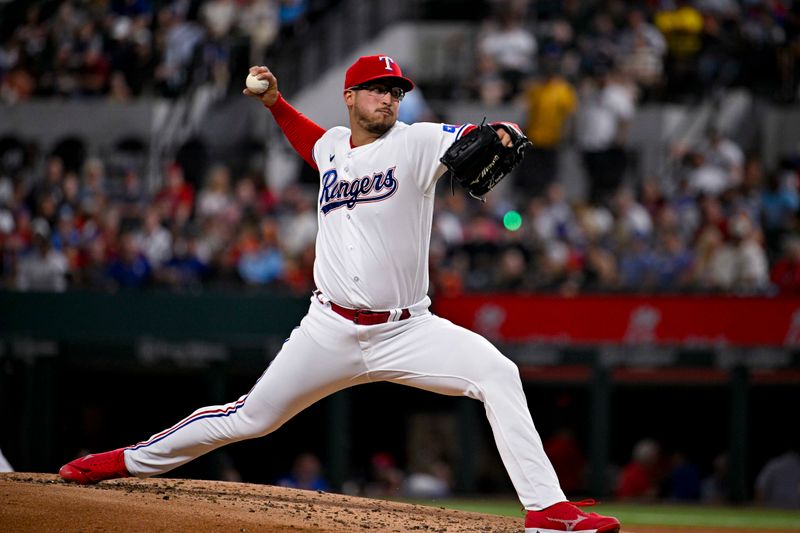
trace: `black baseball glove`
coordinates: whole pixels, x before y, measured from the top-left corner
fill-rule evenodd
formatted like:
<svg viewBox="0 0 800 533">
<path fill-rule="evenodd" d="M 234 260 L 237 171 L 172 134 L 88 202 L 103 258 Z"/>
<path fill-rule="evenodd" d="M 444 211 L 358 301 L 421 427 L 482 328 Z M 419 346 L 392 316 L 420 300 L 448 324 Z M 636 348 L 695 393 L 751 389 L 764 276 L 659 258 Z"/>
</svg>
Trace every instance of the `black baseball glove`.
<svg viewBox="0 0 800 533">
<path fill-rule="evenodd" d="M 440 159 L 459 183 L 474 197 L 480 199 L 519 164 L 523 158 L 525 149 L 532 144 L 515 126 L 500 123 L 492 125 L 481 125 L 454 142 Z M 496 132 L 496 128 L 503 128 L 510 136 L 513 143 L 511 147 L 503 146 Z"/>
</svg>

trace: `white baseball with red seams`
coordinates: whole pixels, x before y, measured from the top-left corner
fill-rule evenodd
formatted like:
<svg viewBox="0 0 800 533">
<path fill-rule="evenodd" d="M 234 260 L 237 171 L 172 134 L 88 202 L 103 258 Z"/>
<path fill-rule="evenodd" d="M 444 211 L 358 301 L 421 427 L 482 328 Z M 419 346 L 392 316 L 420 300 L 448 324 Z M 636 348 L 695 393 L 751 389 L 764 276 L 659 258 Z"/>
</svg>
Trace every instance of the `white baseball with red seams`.
<svg viewBox="0 0 800 533">
<path fill-rule="evenodd" d="M 432 314 L 428 308 L 428 258 L 436 182 L 445 170 L 438 159 L 468 127 L 428 123 L 409 125 L 396 122 L 366 145 L 353 146 L 353 139 L 364 132 L 337 126 L 323 133 L 313 145 L 313 159 L 319 172 L 318 231 L 314 277 L 318 290 L 310 299 L 309 311 L 251 391 L 233 403 L 202 408 L 172 427 L 124 451 L 125 466 L 132 475 L 143 477 L 162 474 L 224 444 L 269 434 L 307 406 L 343 388 L 382 380 L 452 396 L 466 396 L 483 402 L 499 453 L 524 507 L 535 512 L 566 500 L 532 420 L 516 365 L 481 336 Z M 383 88 L 364 89 L 355 83 L 394 78 L 412 86 L 388 56 L 370 56 L 360 59 L 347 73 L 345 89 L 346 102 L 383 102 L 387 115 L 396 110 L 400 95 Z M 359 323 L 355 309 L 385 312 L 382 323 Z M 567 525 L 552 521 L 554 529 L 562 532 Z M 536 524 L 537 516 L 530 515 L 529 524 Z M 563 515 L 565 521 L 578 517 Z M 344 318 L 351 311 L 356 318 Z"/>
</svg>

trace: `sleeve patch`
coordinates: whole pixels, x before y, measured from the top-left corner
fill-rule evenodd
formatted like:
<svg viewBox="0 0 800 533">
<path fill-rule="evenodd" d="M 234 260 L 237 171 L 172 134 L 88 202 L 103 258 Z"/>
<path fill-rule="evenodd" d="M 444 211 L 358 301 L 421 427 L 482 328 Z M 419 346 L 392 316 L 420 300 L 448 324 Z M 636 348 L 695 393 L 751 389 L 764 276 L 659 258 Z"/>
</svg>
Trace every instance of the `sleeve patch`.
<svg viewBox="0 0 800 533">
<path fill-rule="evenodd" d="M 443 131 L 449 133 L 455 133 L 455 132 L 457 128 L 455 125 L 443 124 L 442 127 Z"/>
</svg>

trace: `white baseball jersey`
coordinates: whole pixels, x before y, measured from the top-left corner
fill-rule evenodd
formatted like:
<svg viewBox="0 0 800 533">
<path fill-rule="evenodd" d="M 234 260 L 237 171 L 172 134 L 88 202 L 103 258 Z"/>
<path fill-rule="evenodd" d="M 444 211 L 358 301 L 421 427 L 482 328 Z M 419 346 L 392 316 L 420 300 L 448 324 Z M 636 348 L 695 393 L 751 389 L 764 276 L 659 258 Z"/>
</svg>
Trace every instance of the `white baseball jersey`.
<svg viewBox="0 0 800 533">
<path fill-rule="evenodd" d="M 350 128 L 338 127 L 328 130 L 315 144 L 313 153 L 321 178 L 318 206 L 319 227 L 316 245 L 315 282 L 324 295 L 342 306 L 358 309 L 385 310 L 410 307 L 426 298 L 429 284 L 428 261 L 436 181 L 446 170 L 439 160 L 446 150 L 461 134 L 467 126 L 427 123 L 408 124 L 397 122 L 388 132 L 372 143 L 354 148 L 350 145 Z"/>
</svg>

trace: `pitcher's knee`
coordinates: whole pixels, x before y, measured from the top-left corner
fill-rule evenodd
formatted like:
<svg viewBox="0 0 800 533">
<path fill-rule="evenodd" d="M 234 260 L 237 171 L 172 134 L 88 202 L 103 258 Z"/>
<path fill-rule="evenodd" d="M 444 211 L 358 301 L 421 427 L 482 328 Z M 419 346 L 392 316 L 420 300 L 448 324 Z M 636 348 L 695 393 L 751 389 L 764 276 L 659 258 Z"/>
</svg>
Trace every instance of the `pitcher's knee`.
<svg viewBox="0 0 800 533">
<path fill-rule="evenodd" d="M 496 384 L 503 387 L 513 386 L 518 384 L 521 385 L 521 381 L 518 366 L 512 361 L 505 357 L 498 357 L 492 362 L 492 366 L 485 372 L 483 381 L 487 384 Z"/>
<path fill-rule="evenodd" d="M 262 437 L 278 429 L 287 419 L 281 418 L 270 412 L 262 412 L 251 414 L 244 412 L 238 418 L 237 429 L 240 437 L 245 439 Z"/>
</svg>

